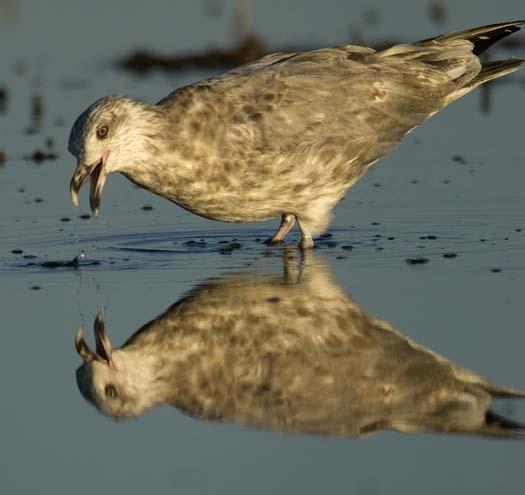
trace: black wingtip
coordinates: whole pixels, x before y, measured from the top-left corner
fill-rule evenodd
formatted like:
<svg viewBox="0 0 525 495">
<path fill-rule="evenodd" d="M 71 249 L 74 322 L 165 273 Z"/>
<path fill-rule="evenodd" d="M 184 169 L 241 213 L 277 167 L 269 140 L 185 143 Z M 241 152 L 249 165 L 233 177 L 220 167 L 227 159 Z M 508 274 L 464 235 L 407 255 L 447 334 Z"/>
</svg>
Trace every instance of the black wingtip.
<svg viewBox="0 0 525 495">
<path fill-rule="evenodd" d="M 524 22 L 519 20 L 519 23 L 513 24 L 508 26 L 496 27 L 493 29 L 470 38 L 470 40 L 474 45 L 473 52 L 475 55 L 479 55 L 488 49 L 488 48 L 502 39 L 520 30 Z"/>
</svg>

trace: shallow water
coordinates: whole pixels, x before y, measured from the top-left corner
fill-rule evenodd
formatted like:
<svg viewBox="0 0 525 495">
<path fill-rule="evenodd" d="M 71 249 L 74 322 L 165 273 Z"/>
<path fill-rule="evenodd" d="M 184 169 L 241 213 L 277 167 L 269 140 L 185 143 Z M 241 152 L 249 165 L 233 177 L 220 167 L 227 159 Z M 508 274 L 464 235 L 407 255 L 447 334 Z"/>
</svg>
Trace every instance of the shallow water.
<svg viewBox="0 0 525 495">
<path fill-rule="evenodd" d="M 79 4 L 52 2 L 63 15 L 61 22 L 38 2 L 2 1 L 0 86 L 8 88 L 7 110 L 0 114 L 0 148 L 7 157 L 0 169 L 0 318 L 2 323 L 0 423 L 3 427 L 0 454 L 2 492 L 25 493 L 46 487 L 60 493 L 85 493 L 101 488 L 132 493 L 177 489 L 185 493 L 317 493 L 328 486 L 332 492 L 380 493 L 386 491 L 416 493 L 524 491 L 525 442 L 436 433 L 404 434 L 389 431 L 358 439 L 281 434 L 229 423 L 209 422 L 189 417 L 168 406 L 158 408 L 133 421 L 114 423 L 86 403 L 77 389 L 74 370 L 82 363 L 73 346 L 76 329 L 81 325 L 89 331 L 94 317 L 102 308 L 111 340 L 117 348 L 138 329 L 206 280 L 239 274 L 281 276 L 286 251 L 261 243 L 276 227 L 277 221 L 248 225 L 221 224 L 198 218 L 130 184 L 123 177 L 111 177 L 103 195 L 101 220 L 77 218 L 89 214 L 86 192 L 81 195 L 81 209 L 72 208 L 67 187 L 75 164 L 65 149 L 70 123 L 92 101 L 103 94 L 119 92 L 154 101 L 178 86 L 210 74 L 204 71 L 136 78 L 112 69 L 112 61 L 140 44 L 159 49 L 176 46 L 182 51 L 231 42 L 230 6 L 216 19 L 204 15 L 202 4 L 176 8 L 175 30 L 169 21 L 173 3 L 160 1 L 128 17 L 117 37 L 107 33 L 118 24 L 119 2 Z M 524 389 L 525 308 L 522 303 L 525 289 L 525 178 L 522 117 L 525 98 L 525 76 L 522 70 L 493 88 L 490 114 L 480 112 L 480 92 L 471 94 L 439 114 L 409 136 L 400 148 L 373 168 L 337 207 L 329 238 L 321 239 L 313 255 L 327 266 L 338 287 L 366 312 L 385 321 L 415 341 L 498 384 Z M 254 2 L 255 28 L 272 46 L 342 43 L 364 9 L 335 2 L 299 2 L 277 17 L 273 3 Z M 384 2 L 380 24 L 365 29 L 366 38 L 411 40 L 438 32 L 522 16 L 517 0 L 488 5 L 463 3 L 441 27 L 433 24 L 419 3 L 404 2 L 396 8 Z M 525 403 L 501 404 L 500 412 L 525 422 Z M 31 116 L 31 96 L 42 96 L 43 111 L 40 125 Z M 37 163 L 25 158 L 37 150 L 58 154 L 58 158 Z M 71 261 L 83 251 L 80 266 L 54 266 Z M 408 23 L 401 11 L 411 8 L 415 19 Z M 427 258 L 426 264 L 407 264 L 406 259 Z M 53 138 L 51 149 L 46 149 L 46 138 Z M 287 241 L 298 242 L 296 231 Z"/>
</svg>

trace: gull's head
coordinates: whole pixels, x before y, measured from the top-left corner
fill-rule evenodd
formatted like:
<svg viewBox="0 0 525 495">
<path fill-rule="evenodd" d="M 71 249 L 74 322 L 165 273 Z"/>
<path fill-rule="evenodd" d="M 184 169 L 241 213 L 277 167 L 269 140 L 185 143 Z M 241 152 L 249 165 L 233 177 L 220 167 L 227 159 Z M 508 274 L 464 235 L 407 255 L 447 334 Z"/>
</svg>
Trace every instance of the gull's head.
<svg viewBox="0 0 525 495">
<path fill-rule="evenodd" d="M 95 321 L 94 328 L 96 347 L 93 351 L 84 340 L 82 329 L 78 330 L 75 342 L 76 349 L 84 363 L 76 371 L 77 384 L 82 396 L 104 414 L 117 420 L 134 417 L 142 413 L 153 406 L 152 400 L 148 396 L 147 374 L 139 367 L 134 366 L 133 360 L 124 349 L 113 349 L 105 331 L 103 319 L 99 313 Z"/>
<path fill-rule="evenodd" d="M 147 149 L 148 132 L 146 132 L 152 116 L 152 107 L 143 103 L 124 97 L 105 97 L 95 102 L 77 118 L 70 131 L 68 149 L 77 159 L 77 167 L 71 181 L 70 188 L 71 198 L 74 204 L 78 207 L 78 193 L 87 176 L 91 178 L 90 201 L 91 210 L 98 216 L 101 197 L 107 176 L 111 172 L 130 170 L 140 159 Z"/>
</svg>

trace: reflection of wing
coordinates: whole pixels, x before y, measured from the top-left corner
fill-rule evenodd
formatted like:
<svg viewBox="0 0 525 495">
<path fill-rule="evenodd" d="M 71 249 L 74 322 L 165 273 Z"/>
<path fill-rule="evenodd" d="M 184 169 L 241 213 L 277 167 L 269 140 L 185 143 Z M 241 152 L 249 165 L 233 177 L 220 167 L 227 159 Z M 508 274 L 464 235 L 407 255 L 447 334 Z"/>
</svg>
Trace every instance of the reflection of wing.
<svg viewBox="0 0 525 495">
<path fill-rule="evenodd" d="M 402 336 L 386 323 L 369 316 L 336 286 L 322 267 L 310 266 L 297 283 L 270 277 L 245 277 L 221 279 L 202 286 L 138 332 L 122 349 L 138 356 L 143 352 L 157 352 L 166 386 L 165 400 L 193 415 L 204 418 L 226 420 L 289 432 L 340 435 L 356 435 L 386 428 L 408 431 L 427 429 L 503 435 L 508 431 L 488 422 L 497 423 L 494 415 L 486 416 L 493 393 L 513 395 L 511 391 L 494 387 L 478 376 L 453 364 Z"/>
</svg>

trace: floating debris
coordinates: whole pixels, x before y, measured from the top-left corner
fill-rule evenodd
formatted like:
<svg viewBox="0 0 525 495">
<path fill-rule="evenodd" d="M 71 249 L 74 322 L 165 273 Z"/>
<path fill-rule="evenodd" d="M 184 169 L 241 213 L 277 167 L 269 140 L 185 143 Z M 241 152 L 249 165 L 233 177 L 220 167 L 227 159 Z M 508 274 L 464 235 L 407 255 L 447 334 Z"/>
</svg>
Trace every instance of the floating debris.
<svg viewBox="0 0 525 495">
<path fill-rule="evenodd" d="M 5 155 L 4 151 L 0 149 L 0 167 L 4 165 L 5 161 Z"/>
<path fill-rule="evenodd" d="M 456 253 L 450 252 L 449 253 L 445 253 L 441 256 L 444 258 L 450 259 L 455 258 L 458 256 Z"/>
<path fill-rule="evenodd" d="M 198 248 L 206 247 L 206 242 L 204 241 L 200 241 L 190 240 L 183 243 L 187 246 L 192 247 L 200 247 Z"/>
<path fill-rule="evenodd" d="M 490 271 L 493 273 L 498 273 L 502 272 L 502 269 L 498 268 L 492 268 Z"/>
<path fill-rule="evenodd" d="M 138 50 L 133 52 L 117 63 L 118 67 L 124 70 L 137 74 L 146 74 L 155 69 L 159 69 L 172 72 L 197 68 L 212 69 L 228 69 L 254 61 L 260 58 L 268 53 L 258 39 L 251 35 L 238 46 L 230 50 L 211 50 L 206 52 L 189 55 L 173 56 L 159 54 L 145 50 Z"/>
<path fill-rule="evenodd" d="M 24 251 L 21 249 L 14 249 L 10 252 L 13 254 L 23 254 Z"/>
<path fill-rule="evenodd" d="M 351 245 L 345 245 L 341 246 L 341 249 L 345 251 L 349 251 L 353 250 L 353 246 Z"/>
<path fill-rule="evenodd" d="M 100 262 L 95 260 L 85 263 L 80 263 L 85 257 L 85 253 L 81 252 L 80 254 L 71 260 L 66 262 L 60 261 L 46 261 L 39 264 L 39 266 L 46 268 L 54 269 L 59 268 L 78 268 L 81 266 L 100 265 Z M 31 262 L 28 266 L 35 265 Z"/>
<path fill-rule="evenodd" d="M 152 211 L 154 209 L 153 206 L 148 205 L 144 205 L 143 207 L 142 205 L 142 210 L 145 211 Z"/>
<path fill-rule="evenodd" d="M 454 155 L 451 160 L 462 165 L 466 164 L 467 162 L 467 160 L 461 155 Z"/>
<path fill-rule="evenodd" d="M 272 296 L 274 297 L 268 297 L 266 300 L 266 302 L 271 303 L 277 303 L 281 301 L 281 298 L 276 296 Z"/>
<path fill-rule="evenodd" d="M 30 160 L 34 162 L 39 164 L 45 161 L 50 160 L 56 160 L 58 157 L 55 153 L 51 152 L 47 152 L 39 150 L 36 150 L 34 153 L 29 156 L 26 157 L 26 160 Z"/>
<path fill-rule="evenodd" d="M 231 242 L 229 243 L 224 245 L 219 249 L 219 253 L 225 255 L 230 255 L 232 254 L 234 250 L 240 249 L 242 247 L 240 243 L 236 242 Z"/>
<path fill-rule="evenodd" d="M 31 285 L 30 290 L 36 291 L 41 290 L 41 286 L 35 285 L 33 286 L 32 287 Z"/>
<path fill-rule="evenodd" d="M 421 264 L 425 264 L 429 262 L 429 259 L 427 258 L 422 257 L 418 257 L 416 258 L 408 258 L 405 260 L 407 264 L 412 265 Z"/>
</svg>

